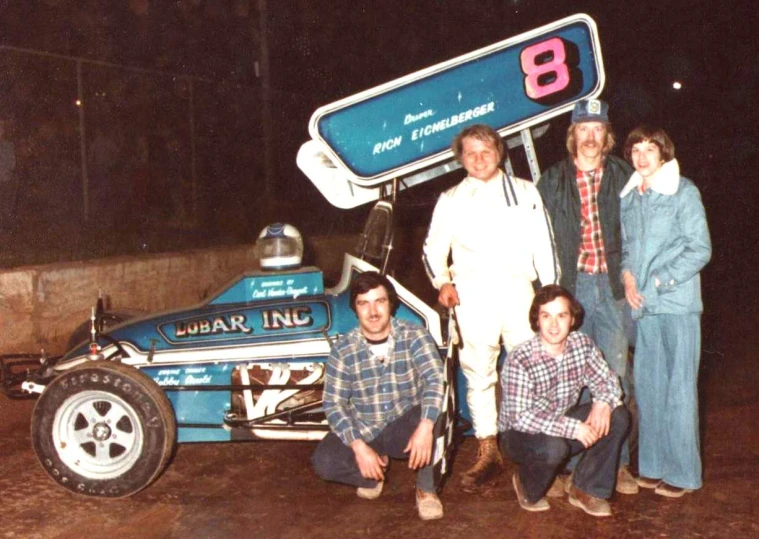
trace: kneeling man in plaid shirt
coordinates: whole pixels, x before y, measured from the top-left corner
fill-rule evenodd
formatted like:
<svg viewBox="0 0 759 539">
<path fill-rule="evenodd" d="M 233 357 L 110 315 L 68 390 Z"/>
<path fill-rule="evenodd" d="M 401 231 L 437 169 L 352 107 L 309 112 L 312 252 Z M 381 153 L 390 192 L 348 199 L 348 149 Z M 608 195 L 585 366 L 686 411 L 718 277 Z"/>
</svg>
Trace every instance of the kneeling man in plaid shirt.
<svg viewBox="0 0 759 539">
<path fill-rule="evenodd" d="M 617 375 L 608 367 L 600 351 L 590 338 L 576 330 L 582 325 L 584 312 L 580 303 L 564 288 L 553 284 L 542 288 L 533 299 L 529 314 L 530 325 L 537 335 L 518 346 L 508 356 L 501 371 L 502 400 L 499 412 L 500 445 L 504 453 L 519 465 L 519 471 L 513 475 L 513 483 L 521 508 L 530 511 L 542 511 L 551 508 L 545 497 L 561 497 L 566 490 L 571 504 L 594 516 L 611 516 L 611 510 L 607 500 L 614 490 L 621 448 L 629 429 L 630 415 L 622 403 L 622 394 Z M 566 484 L 557 475 L 570 457 L 579 453 L 584 453 Z M 588 387 L 592 395 L 592 403 L 577 404 L 582 388 Z"/>
<path fill-rule="evenodd" d="M 408 467 L 417 471 L 416 505 L 420 518 L 426 521 L 443 517 L 443 506 L 438 496 L 433 461 L 433 427 L 441 411 L 444 392 L 443 364 L 433 338 L 425 328 L 392 316 L 398 304 L 397 294 L 391 282 L 385 276 L 373 271 L 360 274 L 351 284 L 349 303 L 358 316 L 359 327 L 340 337 L 328 358 L 323 398 L 323 408 L 332 431 L 319 444 L 313 456 L 313 463 L 317 475 L 327 480 L 356 486 L 358 497 L 371 500 L 379 497 L 382 491 L 389 459 L 408 459 Z"/>
</svg>

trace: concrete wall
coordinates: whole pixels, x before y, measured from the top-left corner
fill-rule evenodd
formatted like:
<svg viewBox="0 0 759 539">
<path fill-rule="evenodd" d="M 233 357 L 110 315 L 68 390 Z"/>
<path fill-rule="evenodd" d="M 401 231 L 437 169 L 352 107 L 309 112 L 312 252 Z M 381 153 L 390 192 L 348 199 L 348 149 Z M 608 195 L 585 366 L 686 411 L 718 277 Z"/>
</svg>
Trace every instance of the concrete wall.
<svg viewBox="0 0 759 539">
<path fill-rule="evenodd" d="M 50 354 L 63 353 L 72 330 L 87 320 L 101 290 L 106 298 L 106 308 L 113 311 L 136 310 L 148 313 L 197 303 L 238 274 L 258 268 L 251 245 L 162 254 L 112 258 L 0 270 L 0 353 L 36 352 L 43 348 Z M 314 238 L 309 243 L 312 264 L 323 269 L 326 283 L 336 282 L 341 268 L 343 253 L 351 248 L 355 238 Z"/>
</svg>

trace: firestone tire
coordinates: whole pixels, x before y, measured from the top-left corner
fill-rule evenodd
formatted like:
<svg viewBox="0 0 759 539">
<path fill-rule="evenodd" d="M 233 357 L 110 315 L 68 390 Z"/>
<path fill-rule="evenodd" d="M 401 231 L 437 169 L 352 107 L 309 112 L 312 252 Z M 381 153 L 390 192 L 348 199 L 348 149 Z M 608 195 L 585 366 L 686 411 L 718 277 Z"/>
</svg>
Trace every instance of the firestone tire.
<svg viewBox="0 0 759 539">
<path fill-rule="evenodd" d="M 42 393 L 34 409 L 32 421 L 32 439 L 35 452 L 43 468 L 61 486 L 75 493 L 94 497 L 117 498 L 129 496 L 146 487 L 158 477 L 168 463 L 176 444 L 176 422 L 171 404 L 159 386 L 146 375 L 131 367 L 107 361 L 94 361 L 77 366 L 55 378 Z"/>
</svg>

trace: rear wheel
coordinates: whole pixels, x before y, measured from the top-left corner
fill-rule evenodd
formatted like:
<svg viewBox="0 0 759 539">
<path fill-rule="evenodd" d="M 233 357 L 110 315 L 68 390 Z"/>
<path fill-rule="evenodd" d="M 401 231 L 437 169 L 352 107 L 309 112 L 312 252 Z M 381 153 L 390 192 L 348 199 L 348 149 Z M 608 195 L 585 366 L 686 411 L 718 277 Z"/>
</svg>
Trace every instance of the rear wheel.
<svg viewBox="0 0 759 539">
<path fill-rule="evenodd" d="M 125 497 L 137 492 L 155 480 L 165 467 L 173 451 L 176 440 L 176 425 L 172 407 L 165 395 L 153 380 L 134 368 L 113 362 L 95 361 L 78 366 L 60 375 L 49 384 L 36 403 L 32 421 L 32 435 L 34 450 L 45 471 L 63 487 L 78 494 L 100 497 Z"/>
</svg>

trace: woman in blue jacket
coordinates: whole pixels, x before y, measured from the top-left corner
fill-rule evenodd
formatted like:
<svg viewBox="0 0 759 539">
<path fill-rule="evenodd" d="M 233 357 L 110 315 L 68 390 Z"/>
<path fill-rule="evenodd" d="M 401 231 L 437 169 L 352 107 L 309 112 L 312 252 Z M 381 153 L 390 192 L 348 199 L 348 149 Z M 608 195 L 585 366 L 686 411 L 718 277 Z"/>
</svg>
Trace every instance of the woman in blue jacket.
<svg viewBox="0 0 759 539">
<path fill-rule="evenodd" d="M 702 486 L 698 417 L 697 381 L 700 355 L 700 317 L 703 309 L 699 273 L 711 257 L 711 242 L 700 193 L 693 183 L 680 175 L 673 144 L 664 131 L 657 128 L 639 127 L 631 132 L 625 143 L 625 155 L 636 169 L 620 195 L 623 250 L 622 275 L 626 298 L 637 321 L 637 340 L 635 350 L 634 381 L 639 413 L 639 485 L 644 488 L 653 488 L 657 494 L 676 498 Z"/>
</svg>

